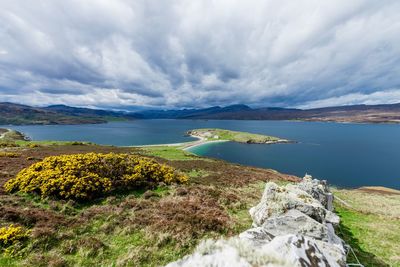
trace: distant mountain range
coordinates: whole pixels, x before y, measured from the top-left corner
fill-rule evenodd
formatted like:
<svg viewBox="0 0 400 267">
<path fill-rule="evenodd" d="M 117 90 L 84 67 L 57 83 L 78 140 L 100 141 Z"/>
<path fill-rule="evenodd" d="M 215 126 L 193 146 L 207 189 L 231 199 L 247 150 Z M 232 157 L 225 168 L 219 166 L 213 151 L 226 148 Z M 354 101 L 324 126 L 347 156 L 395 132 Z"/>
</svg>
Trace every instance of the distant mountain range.
<svg viewBox="0 0 400 267">
<path fill-rule="evenodd" d="M 232 105 L 224 107 L 217 106 L 208 108 L 200 109 L 160 110 L 146 110 L 138 112 L 121 112 L 115 111 L 73 107 L 62 105 L 55 105 L 41 108 L 11 103 L 0 103 L 0 124 L 76 124 L 99 123 L 116 120 L 151 119 L 204 119 L 227 120 L 291 120 L 314 121 L 357 122 L 384 123 L 400 123 L 400 104 L 374 105 L 359 105 L 319 108 L 317 109 L 291 109 L 274 107 L 258 108 L 254 108 L 244 105 Z"/>
<path fill-rule="evenodd" d="M 78 108 L 61 105 L 55 105 L 41 108 L 11 103 L 0 103 L 0 125 L 15 124 L 13 125 L 34 124 L 78 124 L 103 123 L 114 120 L 129 120 L 135 118 L 133 114 L 128 114 L 120 112 L 82 108 Z"/>
<path fill-rule="evenodd" d="M 274 107 L 260 108 L 251 108 L 245 105 L 233 105 L 225 107 L 214 107 L 202 109 L 166 110 L 150 110 L 134 113 L 136 117 L 146 119 L 159 119 L 163 118 L 172 119 L 195 119 L 238 120 L 292 120 L 315 121 L 357 122 L 386 123 L 400 123 L 400 104 L 389 104 L 387 105 L 359 105 L 332 107 L 305 110 L 301 109 L 291 109 Z"/>
</svg>

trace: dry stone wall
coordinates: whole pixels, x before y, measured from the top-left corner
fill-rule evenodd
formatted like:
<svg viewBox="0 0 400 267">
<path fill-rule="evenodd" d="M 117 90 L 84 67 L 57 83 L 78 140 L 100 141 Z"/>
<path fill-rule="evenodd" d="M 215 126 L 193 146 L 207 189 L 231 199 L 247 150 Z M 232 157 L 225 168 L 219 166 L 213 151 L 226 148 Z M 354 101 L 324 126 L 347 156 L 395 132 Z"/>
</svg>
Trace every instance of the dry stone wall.
<svg viewBox="0 0 400 267">
<path fill-rule="evenodd" d="M 211 240 L 204 241 L 196 248 L 194 253 L 166 266 L 170 267 L 194 267 L 198 266 L 211 267 L 281 266 L 346 266 L 346 257 L 347 253 L 345 243 L 335 233 L 335 226 L 339 224 L 339 218 L 333 211 L 333 194 L 329 191 L 326 181 L 321 181 L 306 175 L 300 183 L 280 186 L 272 182 L 267 183 L 262 197 L 259 203 L 249 211 L 254 223 L 251 228 L 237 236 L 229 239 Z"/>
</svg>

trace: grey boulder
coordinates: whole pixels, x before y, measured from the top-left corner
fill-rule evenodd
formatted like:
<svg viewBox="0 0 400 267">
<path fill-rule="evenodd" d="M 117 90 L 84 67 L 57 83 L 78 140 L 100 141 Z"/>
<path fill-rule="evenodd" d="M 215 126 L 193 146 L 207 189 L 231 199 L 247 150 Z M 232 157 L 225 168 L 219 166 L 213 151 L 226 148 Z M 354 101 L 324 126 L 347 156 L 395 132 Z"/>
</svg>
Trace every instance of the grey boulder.
<svg viewBox="0 0 400 267">
<path fill-rule="evenodd" d="M 325 180 L 320 180 L 314 179 L 309 175 L 305 175 L 301 182 L 297 185 L 298 188 L 306 192 L 310 195 L 316 199 L 327 209 L 331 211 L 333 210 L 333 195 L 329 190 L 327 183 Z"/>
<path fill-rule="evenodd" d="M 346 255 L 345 251 L 335 245 L 320 241 L 315 240 L 304 236 L 294 235 L 285 235 L 276 237 L 270 242 L 263 246 L 262 250 L 275 252 L 288 261 L 294 266 L 322 266 L 320 267 L 346 266 Z"/>
<path fill-rule="evenodd" d="M 292 266 L 291 264 L 273 250 L 259 249 L 253 247 L 248 241 L 237 238 L 230 238 L 232 239 L 225 240 L 221 239 L 216 241 L 211 240 L 207 240 L 203 242 L 198 246 L 193 254 L 189 255 L 178 261 L 165 265 L 168 267 L 249 267 L 253 266 L 264 267 L 287 267 Z"/>
<path fill-rule="evenodd" d="M 321 223 L 325 222 L 325 218 L 328 211 L 323 207 L 321 203 L 306 192 L 294 185 L 280 186 L 272 182 L 267 182 L 261 201 L 257 206 L 251 208 L 249 212 L 253 220 L 253 226 L 261 226 L 268 218 L 280 216 L 290 210 L 295 209 L 307 215 Z"/>
<path fill-rule="evenodd" d="M 272 217 L 264 221 L 261 227 L 262 231 L 260 229 L 260 232 L 264 233 L 264 237 L 268 235 L 273 237 L 290 234 L 301 235 L 323 241 L 342 245 L 342 241 L 332 230 L 333 228 L 330 229 L 327 224 L 323 224 L 311 218 L 298 210 L 289 210 L 284 214 L 280 216 L 276 217 Z M 252 229 L 245 231 L 248 232 L 252 230 Z"/>
</svg>

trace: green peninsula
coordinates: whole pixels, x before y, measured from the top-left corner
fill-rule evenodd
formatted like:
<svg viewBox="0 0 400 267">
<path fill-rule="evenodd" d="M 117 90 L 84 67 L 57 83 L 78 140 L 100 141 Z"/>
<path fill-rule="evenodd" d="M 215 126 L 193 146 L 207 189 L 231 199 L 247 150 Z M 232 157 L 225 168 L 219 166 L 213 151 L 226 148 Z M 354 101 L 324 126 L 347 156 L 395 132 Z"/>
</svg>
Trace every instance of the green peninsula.
<svg viewBox="0 0 400 267">
<path fill-rule="evenodd" d="M 191 130 L 187 132 L 191 136 L 199 138 L 206 141 L 223 140 L 237 142 L 241 143 L 256 144 L 264 144 L 285 143 L 289 143 L 293 141 L 272 136 L 242 132 L 222 129 L 214 128 L 205 128 L 203 129 L 197 129 Z"/>
</svg>

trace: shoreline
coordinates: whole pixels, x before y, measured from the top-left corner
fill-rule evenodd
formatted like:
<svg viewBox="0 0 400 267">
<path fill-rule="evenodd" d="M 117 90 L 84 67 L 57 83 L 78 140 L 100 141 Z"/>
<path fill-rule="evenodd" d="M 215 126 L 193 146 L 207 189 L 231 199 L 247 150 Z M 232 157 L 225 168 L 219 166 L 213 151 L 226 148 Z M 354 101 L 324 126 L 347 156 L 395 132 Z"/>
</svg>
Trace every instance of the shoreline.
<svg viewBox="0 0 400 267">
<path fill-rule="evenodd" d="M 230 142 L 229 140 L 214 140 L 212 141 L 206 141 L 199 143 L 195 144 L 191 144 L 186 147 L 182 148 L 182 150 L 186 151 L 192 148 L 202 146 L 208 144 L 215 143 Z"/>
<path fill-rule="evenodd" d="M 186 142 L 177 143 L 155 144 L 146 145 L 134 146 L 127 146 L 130 147 L 138 147 L 142 148 L 151 147 L 165 146 L 172 147 L 179 147 L 181 150 L 186 151 L 192 148 L 202 146 L 208 144 L 226 142 L 233 142 L 244 143 L 242 142 L 238 142 L 238 141 L 222 139 L 214 140 L 207 140 L 207 138 L 198 135 L 188 134 L 188 136 L 198 139 L 198 140 Z M 250 143 L 246 143 L 249 144 L 263 144 L 267 145 L 276 144 L 282 144 L 297 143 L 294 141 L 288 140 L 279 138 L 281 139 L 272 141 L 268 141 L 263 143 L 256 143 L 258 142 Z"/>
<path fill-rule="evenodd" d="M 194 138 L 198 139 L 199 140 L 185 142 L 177 143 L 156 144 L 143 145 L 135 146 L 125 146 L 128 147 L 136 147 L 140 148 L 153 147 L 165 146 L 170 147 L 181 147 L 180 149 L 184 150 L 185 151 L 191 148 L 200 146 L 205 145 L 211 143 L 225 142 L 229 142 L 229 140 L 211 140 L 209 141 L 202 137 L 193 135 L 188 135 Z"/>
</svg>

